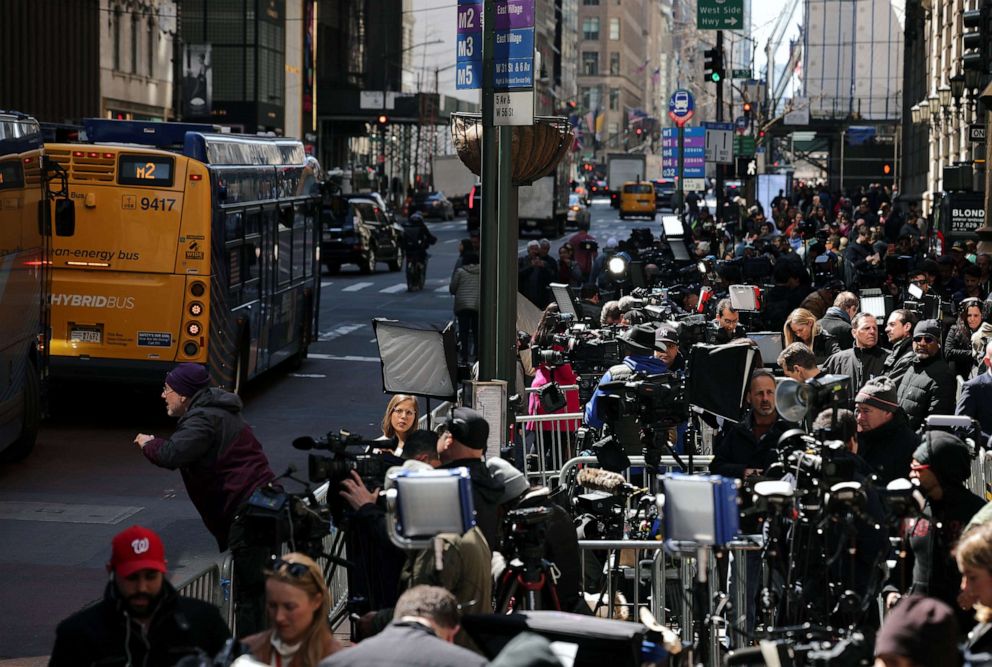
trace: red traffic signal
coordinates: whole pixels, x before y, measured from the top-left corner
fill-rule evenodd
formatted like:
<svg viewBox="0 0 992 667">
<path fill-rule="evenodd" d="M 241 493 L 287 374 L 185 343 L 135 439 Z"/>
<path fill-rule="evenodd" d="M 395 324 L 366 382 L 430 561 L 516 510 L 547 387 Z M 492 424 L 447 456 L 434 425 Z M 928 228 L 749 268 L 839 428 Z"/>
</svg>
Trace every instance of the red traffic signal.
<svg viewBox="0 0 992 667">
<path fill-rule="evenodd" d="M 378 125 L 383 126 L 387 124 L 389 120 L 387 115 L 385 114 L 381 114 L 377 117 L 377 121 Z"/>
<path fill-rule="evenodd" d="M 751 113 L 752 109 L 752 104 L 749 102 L 744 102 L 743 105 L 743 111 L 745 115 L 747 115 Z"/>
<path fill-rule="evenodd" d="M 882 168 L 883 174 L 888 175 L 892 174 L 892 167 L 889 163 L 885 163 Z"/>
</svg>

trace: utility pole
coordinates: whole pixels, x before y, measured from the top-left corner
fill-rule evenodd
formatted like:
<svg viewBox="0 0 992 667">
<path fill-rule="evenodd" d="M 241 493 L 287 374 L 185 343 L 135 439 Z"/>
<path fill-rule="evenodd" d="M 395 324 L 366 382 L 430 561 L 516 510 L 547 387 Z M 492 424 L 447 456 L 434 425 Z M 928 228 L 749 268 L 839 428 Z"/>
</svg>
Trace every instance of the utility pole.
<svg viewBox="0 0 992 667">
<path fill-rule="evenodd" d="M 715 185 L 715 205 L 716 209 L 714 217 L 718 222 L 723 219 L 724 205 L 724 165 L 718 163 L 714 165 L 716 174 Z M 716 122 L 722 122 L 724 118 L 723 93 L 724 76 L 720 76 L 716 83 Z M 716 47 L 721 64 L 723 63 L 723 30 L 718 30 L 716 34 Z"/>
</svg>

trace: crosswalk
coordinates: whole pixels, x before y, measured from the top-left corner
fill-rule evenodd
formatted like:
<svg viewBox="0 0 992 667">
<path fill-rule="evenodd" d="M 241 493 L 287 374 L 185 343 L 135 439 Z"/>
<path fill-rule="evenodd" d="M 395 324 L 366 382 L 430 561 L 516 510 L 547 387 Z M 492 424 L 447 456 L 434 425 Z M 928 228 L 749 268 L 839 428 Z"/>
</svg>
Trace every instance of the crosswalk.
<svg viewBox="0 0 992 667">
<path fill-rule="evenodd" d="M 406 282 L 397 283 L 383 287 L 372 282 L 364 281 L 352 283 L 344 283 L 332 281 L 324 281 L 321 286 L 324 292 L 333 291 L 332 287 L 342 292 L 354 293 L 366 291 L 370 292 L 374 291 L 384 294 L 394 294 L 405 292 L 407 288 Z M 431 279 L 426 290 L 441 296 L 449 296 L 449 279 Z M 343 285 L 339 289 L 336 285 Z"/>
</svg>

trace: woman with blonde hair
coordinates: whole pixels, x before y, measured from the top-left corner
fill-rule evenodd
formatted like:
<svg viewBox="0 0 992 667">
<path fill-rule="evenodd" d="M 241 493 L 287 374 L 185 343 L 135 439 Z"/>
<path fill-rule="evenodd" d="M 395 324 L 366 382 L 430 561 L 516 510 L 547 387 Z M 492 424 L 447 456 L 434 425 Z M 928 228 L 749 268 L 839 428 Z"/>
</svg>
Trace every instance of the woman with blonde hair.
<svg viewBox="0 0 992 667">
<path fill-rule="evenodd" d="M 311 558 L 296 552 L 285 555 L 275 561 L 271 570 L 266 571 L 266 607 L 271 625 L 270 629 L 243 639 L 255 659 L 267 665 L 278 667 L 316 667 L 321 660 L 343 648 L 333 635 L 328 621 L 331 599 L 320 568 Z"/>
<path fill-rule="evenodd" d="M 403 447 L 407 436 L 418 429 L 419 409 L 416 397 L 405 394 L 394 394 L 386 407 L 381 426 L 383 435 L 379 440 L 386 441 L 379 449 L 390 450 L 396 456 L 401 456 Z"/>
<path fill-rule="evenodd" d="M 823 329 L 813 313 L 804 308 L 796 308 L 788 316 L 783 327 L 783 349 L 794 343 L 799 342 L 804 344 L 811 349 L 815 356 L 818 364 L 822 363 L 832 354 L 841 350 L 836 339 Z"/>
<path fill-rule="evenodd" d="M 984 523 L 967 530 L 961 538 L 954 550 L 955 559 L 961 575 L 961 593 L 958 599 L 960 606 L 965 609 L 972 607 L 976 610 L 975 617 L 979 622 L 969 634 L 965 647 L 965 654 L 992 653 L 992 524 Z"/>
</svg>

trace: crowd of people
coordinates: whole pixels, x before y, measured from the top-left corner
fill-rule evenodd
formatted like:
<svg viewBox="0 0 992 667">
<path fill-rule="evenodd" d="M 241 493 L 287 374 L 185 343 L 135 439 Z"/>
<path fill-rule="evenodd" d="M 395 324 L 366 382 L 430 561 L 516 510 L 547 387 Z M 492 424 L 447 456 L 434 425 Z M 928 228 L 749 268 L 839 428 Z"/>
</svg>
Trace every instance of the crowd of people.
<svg viewBox="0 0 992 667">
<path fill-rule="evenodd" d="M 992 257 L 963 242 L 934 257 L 927 222 L 911 204 L 906 211 L 885 188 L 871 186 L 851 198 L 805 183 L 792 195 L 779 194 L 768 212 L 732 199 L 718 225 L 698 200 L 686 231 L 694 257 L 723 264 L 698 278 L 712 293 L 721 294 L 745 261 L 765 262 L 768 278 L 761 313 L 739 311 L 729 297 L 703 301 L 698 293 L 672 291 L 680 313 L 705 312 L 709 343 L 758 346 L 748 336 L 754 325 L 781 332 L 782 350 L 776 359 L 759 359 L 748 381 L 742 418 L 714 420 L 711 472 L 747 483 L 762 478 L 781 458 L 783 437 L 797 425 L 841 443 L 854 478 L 882 485 L 903 478 L 911 478 L 926 500 L 919 514 L 887 534 L 878 520 L 859 534 L 857 558 L 838 564 L 857 592 L 871 590 L 871 574 L 889 553 L 889 536 L 904 544 L 880 591 L 887 612 L 865 621 L 880 628 L 875 645 L 876 665 L 992 664 L 992 505 L 967 488 L 975 448 L 953 432 L 926 428 L 928 415 L 956 413 L 976 420 L 981 447 L 992 434 L 992 309 L 987 301 Z M 504 459 L 484 457 L 491 426 L 479 412 L 459 406 L 438 431 L 420 430 L 418 399 L 411 395 L 395 394 L 388 403 L 373 453 L 407 470 L 466 468 L 470 477 L 477 525 L 463 534 L 440 534 L 426 550 L 402 551 L 387 538 L 385 498 L 354 470 L 334 491 L 346 507 L 349 593 L 365 602 L 354 621 L 356 646 L 346 646 L 332 635 L 327 619 L 332 600 L 319 565 L 302 552 L 278 556 L 245 535 L 245 511 L 260 490 L 278 485 L 261 445 L 242 417 L 239 397 L 212 386 L 203 366 L 182 363 L 167 375 L 161 396 L 177 427 L 169 438 L 139 433 L 133 441 L 152 464 L 180 471 L 192 501 L 221 550 L 231 549 L 234 560 L 237 636 L 254 659 L 265 665 L 376 665 L 558 664 L 544 641 L 530 636 L 526 662 L 517 647 L 488 664 L 459 622 L 463 613 L 494 613 L 494 593 L 513 547 L 506 539 L 504 517 L 513 510 L 543 506 L 551 511 L 544 557 L 557 571 L 555 602 L 562 611 L 589 613 L 572 515 L 524 475 L 524 450 Z M 573 389 L 558 402 L 532 392 L 527 412 L 583 415 L 530 427 L 574 432 L 581 426 L 602 429 L 603 385 L 639 375 L 686 374 L 689 356 L 677 322 L 652 319 L 641 300 L 619 294 L 622 283 L 604 266 L 620 250 L 637 257 L 637 244 L 609 238 L 601 249 L 585 224 L 552 255 L 548 240 L 531 241 L 519 262 L 519 293 L 543 311 L 530 341 L 540 349 L 558 351 L 562 321 L 548 285 L 558 282 L 572 287 L 583 319 L 616 332 L 623 358 L 604 372 L 586 404 Z M 166 578 L 165 546 L 155 532 L 136 525 L 113 538 L 104 599 L 59 624 L 50 664 L 175 664 L 186 655 L 217 655 L 232 634 L 214 606 L 180 596 Z M 478 236 L 465 240 L 450 282 L 463 365 L 477 357 L 479 294 Z M 831 375 L 849 377 L 844 404 L 792 424 L 778 412 L 776 389 L 783 376 L 804 384 Z M 533 389 L 579 382 L 570 363 L 538 361 L 529 367 Z M 758 593 L 760 562 L 749 554 L 745 613 L 749 632 L 768 609 Z M 669 433 L 675 452 L 693 446 L 682 423 Z M 761 533 L 761 517 L 749 513 L 741 531 Z M 567 457 L 577 453 L 566 438 Z"/>
</svg>

